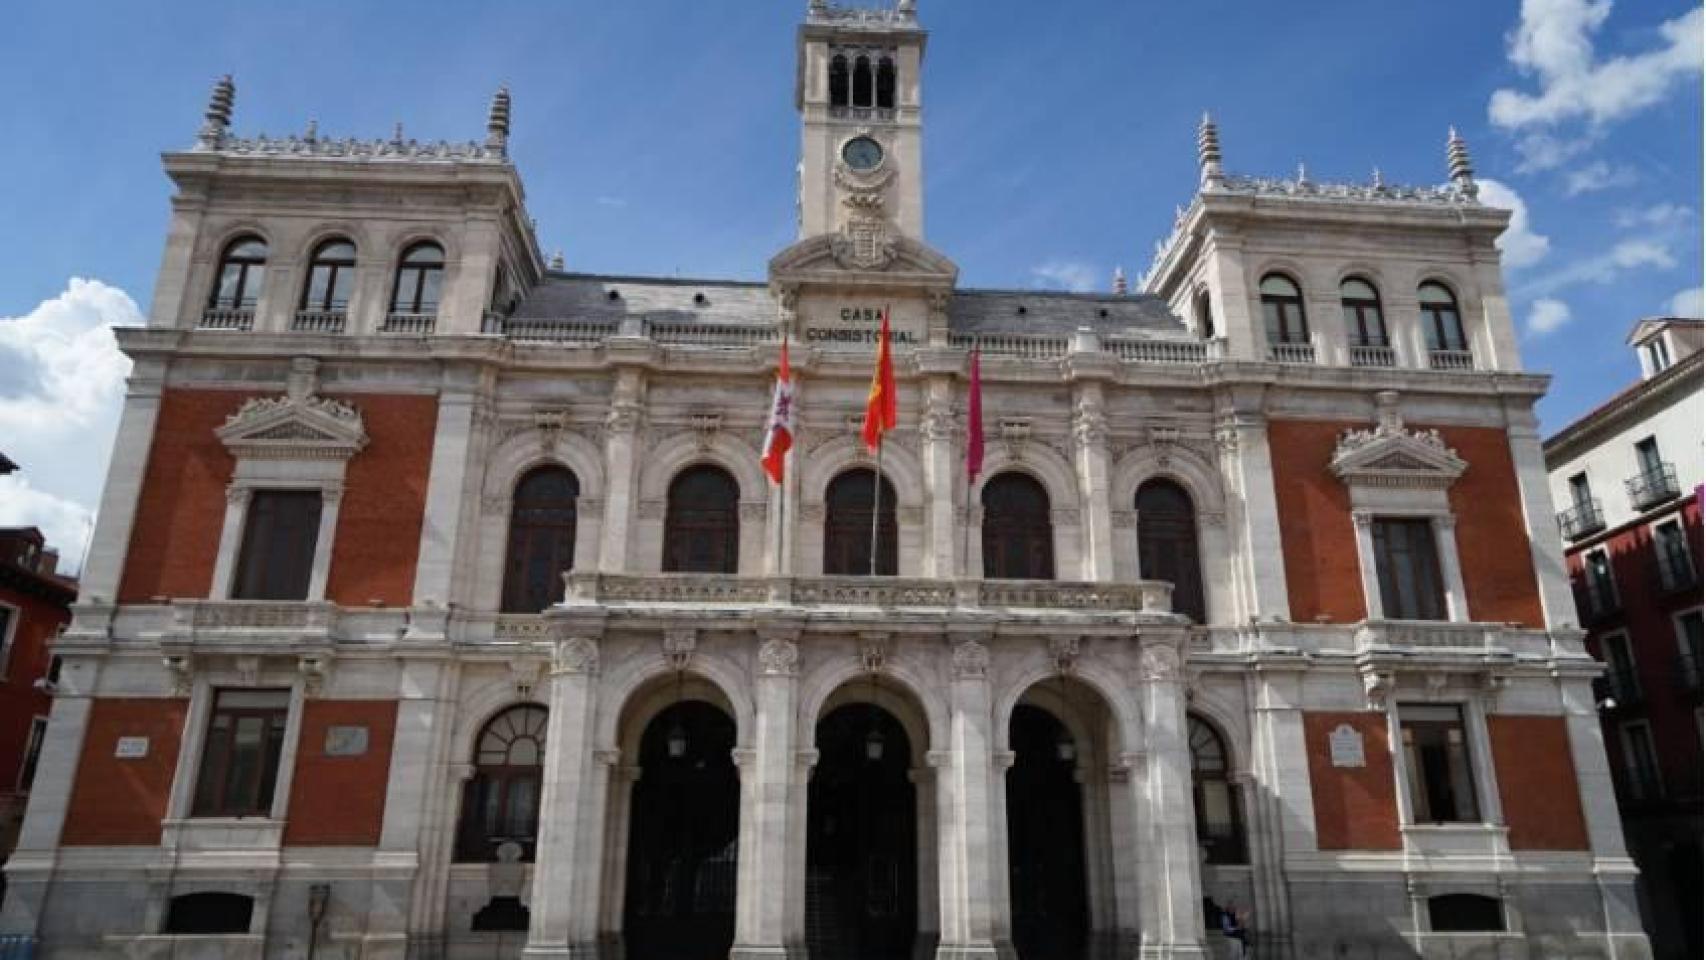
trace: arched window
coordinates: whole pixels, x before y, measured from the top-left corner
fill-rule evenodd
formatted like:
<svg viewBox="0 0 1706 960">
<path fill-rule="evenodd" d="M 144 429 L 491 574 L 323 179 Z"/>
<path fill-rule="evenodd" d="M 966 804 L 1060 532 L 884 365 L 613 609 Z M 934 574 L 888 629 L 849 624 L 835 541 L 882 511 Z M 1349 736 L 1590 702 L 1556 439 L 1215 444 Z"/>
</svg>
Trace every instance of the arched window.
<svg viewBox="0 0 1706 960">
<path fill-rule="evenodd" d="M 982 494 L 983 519 L 982 538 L 984 577 L 994 579 L 1054 579 L 1053 535 L 1048 494 L 1040 483 L 1025 474 L 1008 472 L 995 476 L 985 484 Z"/>
<path fill-rule="evenodd" d="M 208 306 L 212 309 L 254 310 L 263 285 L 268 248 L 265 241 L 251 235 L 235 240 L 227 246 L 221 258 L 216 283 L 210 295 Z"/>
<path fill-rule="evenodd" d="M 537 835 L 548 711 L 543 706 L 524 703 L 501 712 L 486 724 L 475 743 L 475 772 L 466 787 L 458 839 L 457 860 L 495 862 L 499 845 L 511 841 L 522 847 L 524 860 L 532 861 Z"/>
<path fill-rule="evenodd" d="M 254 901 L 250 896 L 230 892 L 208 891 L 175 896 L 170 899 L 163 933 L 195 935 L 246 934 L 250 932 Z"/>
<path fill-rule="evenodd" d="M 1260 284 L 1261 303 L 1269 344 L 1308 344 L 1309 332 L 1301 293 L 1295 282 L 1283 274 L 1273 273 L 1263 278 Z"/>
<path fill-rule="evenodd" d="M 1467 351 L 1468 347 L 1457 302 L 1449 289 L 1437 282 L 1430 281 L 1422 284 L 1418 289 L 1418 294 L 1427 344 L 1430 351 Z"/>
<path fill-rule="evenodd" d="M 1229 777 L 1230 769 L 1229 755 L 1218 730 L 1194 714 L 1188 717 L 1188 738 L 1192 761 L 1192 787 L 1199 845 L 1206 850 L 1207 862 L 1214 864 L 1234 864 L 1246 862 L 1244 835 L 1238 794 Z"/>
<path fill-rule="evenodd" d="M 831 59 L 828 76 L 830 101 L 832 107 L 846 107 L 849 103 L 849 82 L 848 63 L 845 56 L 837 55 Z"/>
<path fill-rule="evenodd" d="M 830 483 L 825 496 L 826 505 L 823 572 L 827 575 L 847 575 L 862 576 L 871 574 L 872 501 L 875 494 L 874 471 L 858 467 L 840 474 Z M 877 575 L 892 576 L 897 573 L 897 534 L 895 490 L 885 476 L 882 481 L 877 547 Z"/>
<path fill-rule="evenodd" d="M 516 486 L 511 512 L 501 611 L 508 613 L 539 613 L 562 598 L 564 587 L 562 575 L 573 567 L 577 520 L 578 481 L 573 473 L 563 467 L 545 466 L 529 471 Z"/>
<path fill-rule="evenodd" d="M 873 72 L 869 57 L 861 56 L 855 59 L 852 76 L 852 106 L 868 108 L 873 105 Z"/>
<path fill-rule="evenodd" d="M 896 77 L 896 69 L 893 60 L 887 57 L 883 57 L 879 61 L 876 74 L 876 106 L 880 109 L 894 109 L 895 105 Z"/>
<path fill-rule="evenodd" d="M 663 571 L 668 572 L 733 573 L 738 572 L 739 536 L 739 487 L 730 474 L 719 467 L 703 465 L 688 468 L 678 475 L 669 486 L 664 537 Z"/>
<path fill-rule="evenodd" d="M 1201 336 L 1205 339 L 1213 339 L 1216 334 L 1215 323 L 1213 315 L 1211 298 L 1208 290 L 1204 289 L 1198 292 L 1195 301 L 1195 310 Z"/>
<path fill-rule="evenodd" d="M 1172 481 L 1156 479 L 1143 483 L 1136 495 L 1137 530 L 1141 578 L 1173 582 L 1173 609 L 1188 616 L 1198 624 L 1206 621 L 1197 531 L 1193 505 L 1186 491 Z"/>
<path fill-rule="evenodd" d="M 354 280 L 356 249 L 353 243 L 343 239 L 335 239 L 320 243 L 311 256 L 308 278 L 303 290 L 300 308 L 305 311 L 342 312 L 346 310 Z"/>
<path fill-rule="evenodd" d="M 444 253 L 439 245 L 430 241 L 415 244 L 406 250 L 399 262 L 390 310 L 394 314 L 436 315 L 439 307 L 444 266 Z"/>
<path fill-rule="evenodd" d="M 1389 344 L 1380 301 L 1376 289 L 1367 281 L 1357 278 L 1351 278 L 1341 282 L 1341 303 L 1350 344 L 1356 347 L 1384 347 Z"/>
</svg>

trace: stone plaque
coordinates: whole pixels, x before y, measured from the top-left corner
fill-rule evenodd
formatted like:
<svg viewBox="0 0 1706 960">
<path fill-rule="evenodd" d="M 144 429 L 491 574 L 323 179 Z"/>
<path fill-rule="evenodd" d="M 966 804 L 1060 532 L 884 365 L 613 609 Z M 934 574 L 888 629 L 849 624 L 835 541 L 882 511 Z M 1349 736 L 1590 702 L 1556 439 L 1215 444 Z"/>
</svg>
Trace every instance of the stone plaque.
<svg viewBox="0 0 1706 960">
<path fill-rule="evenodd" d="M 328 728 L 324 748 L 325 755 L 335 757 L 361 756 L 367 752 L 369 740 L 369 727 L 362 725 L 333 725 Z"/>
<path fill-rule="evenodd" d="M 114 756 L 121 759 L 137 759 L 147 757 L 150 741 L 148 737 L 142 736 L 127 736 L 118 738 Z"/>
<path fill-rule="evenodd" d="M 1330 732 L 1329 737 L 1331 760 L 1334 767 L 1362 768 L 1366 766 L 1366 760 L 1363 739 L 1361 733 L 1349 724 L 1341 724 Z"/>
</svg>

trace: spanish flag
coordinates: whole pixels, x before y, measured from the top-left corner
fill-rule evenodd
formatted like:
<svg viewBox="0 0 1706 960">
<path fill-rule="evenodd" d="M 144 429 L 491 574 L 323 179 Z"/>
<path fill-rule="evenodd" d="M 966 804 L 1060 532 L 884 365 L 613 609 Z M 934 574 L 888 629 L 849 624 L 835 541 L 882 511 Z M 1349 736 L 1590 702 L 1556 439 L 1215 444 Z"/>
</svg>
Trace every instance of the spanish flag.
<svg viewBox="0 0 1706 960">
<path fill-rule="evenodd" d="M 875 453 L 880 447 L 884 432 L 894 429 L 896 424 L 896 389 L 892 365 L 890 345 L 890 310 L 886 306 L 881 315 L 877 363 L 869 393 L 862 432 L 862 438 L 868 450 Z"/>
<path fill-rule="evenodd" d="M 785 458 L 792 445 L 794 428 L 794 388 L 789 360 L 788 340 L 784 332 L 772 405 L 763 447 L 761 463 L 766 474 L 778 485 L 783 482 Z"/>
</svg>

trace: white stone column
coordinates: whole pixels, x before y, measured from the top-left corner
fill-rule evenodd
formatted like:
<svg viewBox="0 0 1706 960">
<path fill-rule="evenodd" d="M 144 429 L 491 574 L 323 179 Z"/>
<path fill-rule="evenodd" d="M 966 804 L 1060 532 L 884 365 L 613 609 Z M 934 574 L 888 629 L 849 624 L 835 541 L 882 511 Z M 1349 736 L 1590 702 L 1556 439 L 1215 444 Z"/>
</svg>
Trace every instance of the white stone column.
<svg viewBox="0 0 1706 960">
<path fill-rule="evenodd" d="M 1231 387 L 1219 403 L 1217 437 L 1222 453 L 1222 470 L 1230 484 L 1230 532 L 1237 561 L 1240 607 L 1236 620 L 1241 623 L 1257 618 L 1264 620 L 1290 620 L 1290 614 L 1271 455 L 1261 387 Z"/>
<path fill-rule="evenodd" d="M 1148 867 L 1156 879 L 1149 920 L 1145 925 L 1145 950 L 1155 948 L 1168 957 L 1203 957 L 1200 861 L 1193 803 L 1181 651 L 1184 635 L 1178 631 L 1140 635 L 1140 674 L 1147 746 L 1146 799 L 1150 811 L 1148 844 L 1153 848 Z"/>
<path fill-rule="evenodd" d="M 819 757 L 819 751 L 814 748 L 796 749 L 792 774 L 785 856 L 788 867 L 787 882 L 782 893 L 787 927 L 786 943 L 798 956 L 804 956 L 806 936 L 806 897 L 809 787 L 813 769 Z"/>
<path fill-rule="evenodd" d="M 956 463 L 956 439 L 960 432 L 953 411 L 954 382 L 948 375 L 934 375 L 925 382 L 925 406 L 921 425 L 922 457 L 926 497 L 924 546 L 920 575 L 929 578 L 954 578 L 958 548 L 955 505 L 965 481 L 963 463 Z"/>
<path fill-rule="evenodd" d="M 1373 514 L 1360 510 L 1351 512 L 1358 555 L 1360 582 L 1365 602 L 1365 620 L 1385 619 L 1384 604 L 1378 577 L 1378 569 L 1372 534 Z"/>
<path fill-rule="evenodd" d="M 161 403 L 164 365 L 152 359 L 139 362 L 128 379 L 127 392 L 97 513 L 97 520 L 78 587 L 81 602 L 110 603 L 116 598 L 131 537 L 138 499 L 146 470 Z"/>
<path fill-rule="evenodd" d="M 229 485 L 226 490 L 226 502 L 209 593 L 210 599 L 229 599 L 234 585 L 234 571 L 239 550 L 242 533 L 253 491 L 249 486 Z M 316 553 L 321 544 L 316 540 Z M 309 597 L 313 598 L 311 582 Z M 323 599 L 324 582 L 320 596 Z M 322 503 L 322 520 L 325 511 Z"/>
<path fill-rule="evenodd" d="M 1106 441 L 1107 425 L 1104 409 L 1102 384 L 1097 381 L 1081 381 L 1076 385 L 1072 429 L 1081 513 L 1083 551 L 1080 574 L 1083 580 L 1105 582 L 1114 579 L 1112 514 L 1110 498 L 1110 465 Z"/>
<path fill-rule="evenodd" d="M 645 385 L 643 372 L 634 368 L 621 368 L 616 371 L 616 382 L 606 422 L 605 476 L 606 484 L 605 511 L 602 527 L 603 540 L 599 568 L 603 572 L 620 574 L 635 564 L 630 549 L 637 518 L 637 442 L 644 415 L 643 397 Z"/>
<path fill-rule="evenodd" d="M 582 624 L 556 619 L 557 639 L 553 641 L 546 748 L 538 838 L 530 901 L 531 921 L 524 958 L 592 958 L 596 956 L 597 889 L 584 889 L 588 872 L 583 861 L 597 861 L 601 845 L 592 841 L 594 832 L 588 823 L 593 805 L 590 790 L 594 763 L 592 733 L 596 707 L 601 624 Z"/>
<path fill-rule="evenodd" d="M 467 600 L 454 582 L 459 550 L 465 540 L 460 536 L 466 524 L 465 511 L 477 505 L 478 498 L 464 495 L 480 487 L 479 479 L 470 472 L 471 451 L 477 432 L 477 396 L 466 383 L 446 384 L 440 393 L 414 584 L 413 607 L 439 606 Z"/>
<path fill-rule="evenodd" d="M 938 892 L 938 825 L 936 783 L 938 766 L 931 760 L 938 754 L 933 751 L 925 753 L 923 765 L 915 767 L 908 773 L 915 790 L 917 825 L 917 933 L 912 956 L 922 960 L 930 958 L 939 937 L 940 921 L 940 896 Z"/>
<path fill-rule="evenodd" d="M 950 686 L 949 761 L 939 778 L 939 821 L 942 827 L 941 860 L 941 934 L 936 960 L 993 960 L 998 956 L 995 945 L 995 871 L 1007 867 L 993 862 L 991 783 L 992 709 L 988 670 L 991 657 L 983 635 L 960 633 L 952 636 L 952 680 Z"/>
<path fill-rule="evenodd" d="M 1528 537 L 1531 566 L 1535 573 L 1546 624 L 1549 629 L 1575 626 L 1577 615 L 1564 558 L 1564 549 L 1548 484 L 1548 478 L 1537 421 L 1528 400 L 1512 398 L 1506 401 L 1507 433 Z"/>
<path fill-rule="evenodd" d="M 93 702 L 85 690 L 71 690 L 62 681 L 62 691 L 53 699 L 48 723 L 41 746 L 38 765 L 16 846 L 4 867 L 7 881 L 7 895 L 0 910 L 0 934 L 35 936 L 55 867 L 58 847 Z M 69 669 L 61 675 L 69 679 Z"/>
<path fill-rule="evenodd" d="M 1443 584 L 1447 597 L 1447 618 L 1455 622 L 1467 622 L 1471 620 L 1465 585 L 1461 569 L 1455 534 L 1455 517 L 1448 515 L 1437 515 L 1429 518 L 1439 558 Z"/>
<path fill-rule="evenodd" d="M 760 627 L 754 684 L 755 716 L 750 759 L 741 765 L 741 806 L 736 898 L 735 939 L 730 960 L 751 960 L 786 957 L 787 921 L 785 898 L 780 895 L 789 883 L 788 844 L 795 759 L 794 738 L 798 659 L 798 627 Z"/>
<path fill-rule="evenodd" d="M 1226 340 L 1226 360 L 1265 360 L 1265 337 L 1258 328 L 1261 321 L 1260 314 L 1252 314 L 1253 300 L 1243 264 L 1242 240 L 1216 230 L 1205 254 L 1207 267 L 1205 273 L 1214 298 L 1213 309 L 1217 324 L 1217 333 Z"/>
<path fill-rule="evenodd" d="M 1284 865 L 1289 854 L 1314 854 L 1318 845 L 1313 812 L 1313 795 L 1306 762 L 1307 746 L 1301 707 L 1306 663 L 1300 655 L 1276 663 L 1266 662 L 1257 666 L 1253 683 L 1255 707 L 1249 765 L 1250 788 L 1245 793 L 1244 815 L 1256 903 L 1254 930 L 1259 945 L 1270 952 L 1262 955 L 1289 956 L 1291 937 L 1290 896 Z"/>
<path fill-rule="evenodd" d="M 425 893 L 437 886 L 437 875 L 448 865 L 441 845 L 454 837 L 454 813 L 449 819 L 450 829 L 445 831 L 444 807 L 451 731 L 454 721 L 453 692 L 457 673 L 446 660 L 405 658 L 401 665 L 401 678 L 379 846 L 374 862 L 413 870 L 408 892 L 376 890 L 375 903 L 385 903 L 395 914 L 394 920 L 376 908 L 375 924 L 396 923 L 398 932 L 431 936 L 442 933 L 442 922 L 428 926 L 429 918 L 442 921 L 442 916 L 427 907 Z M 382 927 L 375 932 L 394 932 Z"/>
<path fill-rule="evenodd" d="M 1140 791 L 1142 755 L 1134 751 L 1121 754 L 1111 765 L 1107 777 L 1108 805 L 1108 847 L 1112 870 L 1112 892 L 1115 916 L 1110 935 L 1119 956 L 1133 956 L 1138 949 L 1144 916 L 1144 842 L 1139 827 Z"/>
</svg>

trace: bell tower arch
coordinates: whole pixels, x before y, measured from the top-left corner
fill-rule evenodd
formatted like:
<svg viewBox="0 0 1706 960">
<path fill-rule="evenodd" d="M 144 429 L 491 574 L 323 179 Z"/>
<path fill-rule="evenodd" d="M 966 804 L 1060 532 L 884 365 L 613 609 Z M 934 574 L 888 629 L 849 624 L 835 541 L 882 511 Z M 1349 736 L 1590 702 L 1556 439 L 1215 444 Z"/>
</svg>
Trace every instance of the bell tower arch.
<svg viewBox="0 0 1706 960">
<path fill-rule="evenodd" d="M 914 0 L 899 0 L 895 6 L 853 7 L 812 0 L 798 34 L 796 101 L 802 124 L 798 204 L 799 240 L 836 232 L 859 244 L 895 234 L 923 241 L 920 73 L 927 35 L 917 23 Z"/>
</svg>

